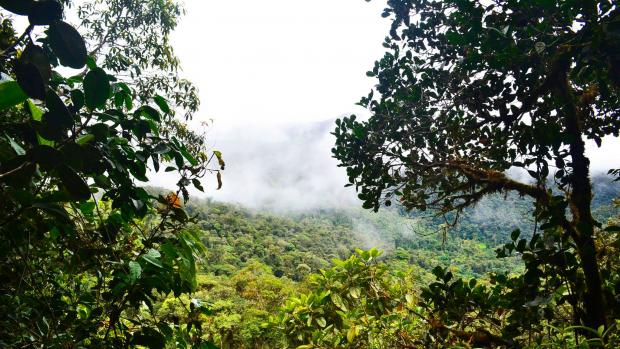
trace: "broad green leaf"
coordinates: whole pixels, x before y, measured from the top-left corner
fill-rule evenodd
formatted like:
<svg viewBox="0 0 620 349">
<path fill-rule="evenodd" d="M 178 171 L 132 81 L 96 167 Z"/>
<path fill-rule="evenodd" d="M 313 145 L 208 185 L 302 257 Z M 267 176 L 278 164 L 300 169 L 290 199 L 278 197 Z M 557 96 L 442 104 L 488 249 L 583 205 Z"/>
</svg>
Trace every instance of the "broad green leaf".
<svg viewBox="0 0 620 349">
<path fill-rule="evenodd" d="M 154 98 L 155 103 L 156 103 L 162 112 L 167 113 L 165 114 L 170 114 L 171 112 L 170 108 L 167 102 L 162 96 L 158 95 L 157 94 Z"/>
<path fill-rule="evenodd" d="M 84 80 L 84 84 L 85 102 L 86 106 L 92 110 L 99 108 L 104 108 L 109 97 L 111 90 L 109 80 L 107 74 L 101 68 L 97 68 L 90 71 L 86 76 Z"/>
<path fill-rule="evenodd" d="M 348 310 L 344 303 L 342 299 L 338 294 L 332 293 L 330 296 L 333 303 L 335 305 L 342 310 L 346 312 Z"/>
<path fill-rule="evenodd" d="M 348 329 L 346 337 L 349 343 L 353 343 L 354 340 L 356 336 L 356 328 L 357 327 L 353 326 Z"/>
<path fill-rule="evenodd" d="M 353 287 L 349 289 L 349 293 L 352 298 L 357 299 L 360 297 L 360 289 L 357 287 Z"/>
<path fill-rule="evenodd" d="M 25 101 L 28 97 L 16 81 L 4 81 L 0 83 L 0 111 L 14 106 Z"/>
<path fill-rule="evenodd" d="M 149 119 L 154 120 L 158 122 L 161 121 L 161 118 L 158 111 L 151 107 L 146 105 L 137 109 L 134 113 L 134 115 L 135 115 L 139 114 L 144 116 Z"/>
<path fill-rule="evenodd" d="M 87 134 L 78 138 L 76 141 L 77 144 L 82 145 L 89 143 L 95 140 L 95 136 L 92 134 Z"/>
<path fill-rule="evenodd" d="M 161 255 L 157 250 L 151 249 L 141 258 L 153 265 L 157 267 L 162 268 L 163 266 L 160 260 Z"/>
<path fill-rule="evenodd" d="M 193 155 L 192 156 L 184 145 L 181 145 L 179 149 L 179 150 L 185 159 L 187 159 L 189 163 L 193 166 L 197 166 L 198 164 L 198 162 Z"/>
<path fill-rule="evenodd" d="M 25 155 L 26 153 L 26 151 L 12 138 L 5 133 L 5 135 L 9 141 L 9 143 L 14 152 L 19 156 L 20 155 Z"/>
<path fill-rule="evenodd" d="M 142 272 L 142 269 L 140 264 L 134 261 L 130 261 L 129 264 L 129 272 L 130 280 L 133 284 L 134 283 L 138 280 Z"/>
</svg>

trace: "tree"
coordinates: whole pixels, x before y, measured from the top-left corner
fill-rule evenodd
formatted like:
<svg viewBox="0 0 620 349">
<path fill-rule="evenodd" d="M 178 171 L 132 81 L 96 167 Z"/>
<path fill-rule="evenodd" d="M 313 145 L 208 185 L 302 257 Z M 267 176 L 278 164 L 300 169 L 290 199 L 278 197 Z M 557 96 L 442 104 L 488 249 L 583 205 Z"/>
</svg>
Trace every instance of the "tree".
<svg viewBox="0 0 620 349">
<path fill-rule="evenodd" d="M 200 135 L 193 133 L 174 117 L 174 110 L 160 94 L 166 89 L 143 89 L 101 67 L 96 56 L 89 56 L 88 44 L 74 27 L 63 20 L 64 5 L 56 1 L 2 0 L 0 40 L 0 191 L 0 278 L 0 311 L 5 315 L 0 320 L 0 346 L 13 347 L 126 347 L 140 345 L 162 349 L 167 342 L 195 344 L 191 324 L 169 323 L 161 320 L 153 310 L 154 303 L 169 293 L 177 297 L 196 290 L 196 262 L 204 251 L 195 231 L 185 227 L 192 221 L 183 208 L 191 185 L 202 191 L 201 179 L 209 172 L 217 173 L 218 181 L 224 165 L 220 152 L 208 152 Z M 179 175 L 178 190 L 168 195 L 152 195 L 138 184 L 148 181 L 148 170 L 159 172 L 161 166 Z M 29 25 L 18 38 L 5 10 L 28 17 Z M 78 75 L 64 78 L 65 67 L 81 70 Z M 210 166 L 212 158 L 219 160 L 216 169 Z M 189 312 L 200 312 L 202 308 L 193 306 Z M 188 140 L 196 141 L 190 146 L 184 145 Z M 130 12 L 132 8 L 116 9 Z M 170 123 L 180 127 L 169 128 Z"/>
<path fill-rule="evenodd" d="M 617 137 L 620 129 L 619 80 L 620 48 L 620 14 L 614 0 L 557 1 L 529 0 L 474 1 L 470 0 L 390 0 L 383 16 L 393 19 L 390 35 L 383 44 L 389 50 L 368 75 L 378 78 L 377 87 L 360 102 L 373 113 L 368 121 L 357 121 L 354 115 L 337 121 L 334 155 L 347 170 L 350 183 L 358 189 L 365 208 L 379 209 L 382 204 L 390 205 L 395 197 L 407 210 L 435 210 L 440 214 L 452 213 L 454 217 L 489 194 L 512 192 L 535 199 L 535 217 L 540 226 L 531 243 L 533 262 L 527 265 L 529 281 L 534 281 L 530 301 L 541 295 L 541 288 L 572 287 L 576 298 L 572 302 L 576 323 L 595 328 L 607 324 L 617 313 L 607 304 L 615 295 L 603 282 L 597 258 L 595 230 L 602 225 L 593 219 L 591 210 L 592 196 L 589 160 L 585 153 L 585 140 L 592 140 L 600 146 L 609 136 Z M 556 285 L 544 280 L 548 273 L 536 272 L 542 265 L 554 266 L 563 273 L 568 268 L 547 256 L 560 256 L 573 251 L 578 255 L 578 269 Z M 529 173 L 533 181 L 523 181 L 510 177 L 506 172 L 515 169 Z M 541 242 L 544 238 L 555 247 L 552 252 Z M 525 241 L 517 251 L 525 252 Z"/>
</svg>

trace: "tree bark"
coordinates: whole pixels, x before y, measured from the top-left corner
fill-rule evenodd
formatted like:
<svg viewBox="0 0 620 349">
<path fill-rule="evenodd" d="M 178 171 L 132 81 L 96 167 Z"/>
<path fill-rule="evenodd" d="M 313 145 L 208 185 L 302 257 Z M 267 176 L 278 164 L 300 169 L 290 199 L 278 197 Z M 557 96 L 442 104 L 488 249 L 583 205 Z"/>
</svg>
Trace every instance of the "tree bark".
<svg viewBox="0 0 620 349">
<path fill-rule="evenodd" d="M 561 73 L 558 77 L 558 94 L 565 102 L 564 121 L 567 134 L 571 137 L 569 144 L 569 151 L 571 158 L 571 192 L 568 198 L 572 215 L 573 237 L 580 260 L 586 283 L 586 296 L 583 300 L 585 311 L 585 325 L 596 330 L 600 325 L 606 325 L 606 304 L 602 286 L 602 281 L 597 259 L 597 253 L 594 238 L 594 230 L 595 222 L 592 216 L 591 208 L 592 198 L 592 187 L 589 172 L 590 161 L 585 154 L 585 144 L 583 140 L 582 123 L 588 106 L 577 106 L 567 75 L 569 60 L 565 59 Z"/>
</svg>

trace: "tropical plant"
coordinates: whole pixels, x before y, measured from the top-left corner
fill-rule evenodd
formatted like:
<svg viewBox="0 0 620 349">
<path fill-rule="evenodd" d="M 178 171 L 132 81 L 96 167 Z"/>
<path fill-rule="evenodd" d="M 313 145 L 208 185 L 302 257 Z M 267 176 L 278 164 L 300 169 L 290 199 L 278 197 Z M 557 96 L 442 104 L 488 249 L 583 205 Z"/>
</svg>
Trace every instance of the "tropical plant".
<svg viewBox="0 0 620 349">
<path fill-rule="evenodd" d="M 567 320 L 574 325 L 595 328 L 610 326 L 619 316 L 617 284 L 608 279 L 600 263 L 597 230 L 602 225 L 593 218 L 590 162 L 585 151 L 586 139 L 600 145 L 609 137 L 617 137 L 620 130 L 619 105 L 620 14 L 615 1 L 605 0 L 568 1 L 514 0 L 483 1 L 465 0 L 390 0 L 383 16 L 392 18 L 390 34 L 383 44 L 389 50 L 367 75 L 378 78 L 378 86 L 360 102 L 373 113 L 368 121 L 359 121 L 353 116 L 337 121 L 334 155 L 347 170 L 350 183 L 358 189 L 365 208 L 376 210 L 396 200 L 408 210 L 433 210 L 440 215 L 452 213 L 450 225 L 456 224 L 460 213 L 490 194 L 512 192 L 532 199 L 536 227 L 531 239 L 518 239 L 519 232 L 500 254 L 520 253 L 527 269 L 520 278 L 508 282 L 510 291 L 501 295 L 511 306 L 511 331 L 524 331 L 545 319 L 551 322 Z M 549 297 L 557 292 L 570 294 L 561 301 L 569 305 L 570 315 L 548 306 Z M 511 177 L 507 171 L 529 174 L 531 181 Z M 604 234 L 612 234 L 616 227 L 610 227 Z"/>
<path fill-rule="evenodd" d="M 169 294 L 179 296 L 196 290 L 196 261 L 204 251 L 195 231 L 186 229 L 191 219 L 184 210 L 182 200 L 188 201 L 188 186 L 203 190 L 200 180 L 206 173 L 215 172 L 219 181 L 223 163 L 220 152 L 209 154 L 204 147 L 186 147 L 182 141 L 189 139 L 178 132 L 164 132 L 166 125 L 177 122 L 165 98 L 120 79 L 98 65 L 97 57 L 89 56 L 85 40 L 73 26 L 63 20 L 64 5 L 54 0 L 2 0 L 1 7 L 0 69 L 2 76 L 0 83 L 0 225 L 0 275 L 3 280 L 0 290 L 0 311 L 5 315 L 0 320 L 0 347 L 121 347 L 142 345 L 160 349 L 170 342 L 182 346 L 201 341 L 191 333 L 192 325 L 160 321 L 153 309 L 153 303 Z M 166 196 L 152 196 L 138 183 L 148 181 L 149 171 L 159 172 L 162 166 L 179 175 L 178 190 Z M 28 17 L 28 26 L 18 38 L 5 10 Z M 80 69 L 81 73 L 65 78 L 66 68 Z M 209 167 L 212 158 L 220 160 L 217 168 Z M 192 307 L 191 312 L 201 311 L 201 307 Z M 185 129 L 185 135 L 199 137 Z"/>
</svg>

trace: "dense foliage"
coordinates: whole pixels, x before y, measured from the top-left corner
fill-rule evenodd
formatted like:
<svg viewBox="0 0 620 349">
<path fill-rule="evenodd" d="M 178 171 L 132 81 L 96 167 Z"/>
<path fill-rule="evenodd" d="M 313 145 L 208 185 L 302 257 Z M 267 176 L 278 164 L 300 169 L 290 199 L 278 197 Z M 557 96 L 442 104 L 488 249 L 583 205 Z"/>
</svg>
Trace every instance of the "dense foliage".
<svg viewBox="0 0 620 349">
<path fill-rule="evenodd" d="M 0 346 L 11 348 L 276 348 L 577 347 L 620 347 L 620 221 L 617 185 L 607 176 L 592 177 L 584 144 L 588 139 L 599 145 L 619 132 L 620 15 L 614 0 L 389 0 L 384 15 L 394 22 L 384 45 L 389 51 L 368 74 L 379 79 L 376 89 L 360 102 L 373 113 L 368 122 L 349 117 L 337 121 L 335 155 L 340 160 L 365 207 L 380 213 L 348 208 L 271 213 L 205 200 L 188 201 L 190 187 L 202 191 L 206 174 L 212 188 L 222 188 L 223 154 L 207 148 L 205 139 L 186 125 L 199 106 L 196 88 L 178 74 L 180 65 L 168 38 L 183 10 L 174 0 L 0 0 L 0 314 Z M 163 170 L 179 176 L 174 192 L 146 187 L 149 177 Z M 512 178 L 514 172 L 530 175 L 529 181 Z M 620 169 L 608 171 L 619 180 Z"/>
<path fill-rule="evenodd" d="M 378 86 L 360 102 L 373 113 L 368 121 L 357 121 L 354 115 L 337 121 L 335 155 L 348 172 L 350 183 L 358 189 L 365 208 L 377 209 L 396 200 L 408 210 L 434 210 L 440 215 L 452 214 L 454 224 L 465 209 L 493 193 L 510 193 L 531 198 L 536 231 L 531 237 L 521 238 L 519 230 L 512 233 L 513 243 L 508 243 L 500 255 L 524 254 L 525 272 L 517 277 L 496 279 L 497 314 L 488 322 L 470 326 L 490 330 L 493 322 L 498 346 L 504 340 L 533 329 L 542 335 L 547 325 L 558 327 L 567 324 L 605 330 L 613 327 L 620 314 L 618 286 L 615 275 L 618 265 L 602 262 L 616 253 L 600 245 L 616 236 L 617 226 L 606 227 L 593 216 L 590 162 L 585 151 L 586 139 L 599 145 L 620 132 L 618 63 L 620 48 L 620 15 L 616 2 L 607 0 L 559 1 L 521 0 L 484 1 L 462 0 L 390 0 L 383 16 L 393 19 L 390 35 L 383 45 L 389 50 L 368 75 L 378 78 Z M 446 293 L 446 297 L 432 300 L 448 326 L 461 326 L 462 318 L 450 316 L 452 301 Z M 531 181 L 516 179 L 506 173 L 510 171 L 530 174 Z M 482 311 L 495 302 L 477 303 Z M 566 294 L 554 303 L 554 294 Z M 584 336 L 593 337 L 593 332 L 584 331 Z"/>
<path fill-rule="evenodd" d="M 64 6 L 58 1 L 3 0 L 0 15 L 0 73 L 0 108 L 2 115 L 0 122 L 0 279 L 0 347 L 121 347 L 143 345 L 153 348 L 163 348 L 167 342 L 182 346 L 194 342 L 191 323 L 166 322 L 160 319 L 153 304 L 169 295 L 180 296 L 196 290 L 196 260 L 205 250 L 195 233 L 185 228 L 190 219 L 182 207 L 181 197 L 187 202 L 189 185 L 202 190 L 200 179 L 209 171 L 215 171 L 219 180 L 219 168 L 209 168 L 211 157 L 217 157 L 222 168 L 221 153 L 208 155 L 198 136 L 189 131 L 176 119 L 173 110 L 159 93 L 170 92 L 154 83 L 139 80 L 140 74 L 117 78 L 131 65 L 111 67 L 111 57 L 123 57 L 115 52 L 115 45 L 132 44 L 131 37 L 117 38 L 115 30 L 107 27 L 107 16 L 90 18 L 85 26 L 88 38 L 105 37 L 105 45 L 88 52 L 89 44 L 73 26 L 63 20 Z M 161 20 L 167 15 L 175 18 L 178 12 L 172 2 L 150 21 L 137 3 L 113 2 L 105 5 L 112 11 L 137 11 L 130 22 L 123 25 L 124 34 L 147 38 L 165 38 L 176 22 Z M 149 170 L 158 172 L 161 166 L 179 175 L 178 190 L 166 196 L 152 196 L 137 183 L 148 181 Z M 160 53 L 147 50 L 136 67 L 162 69 Z M 29 26 L 18 37 L 11 18 L 5 10 L 28 17 Z M 153 50 L 164 47 L 155 41 L 148 46 Z M 67 78 L 68 68 L 80 69 Z M 193 306 L 188 312 L 200 312 L 202 308 Z M 97 52 L 106 46 L 102 61 Z M 138 56 L 125 50 L 125 56 Z M 185 147 L 184 142 L 192 142 L 192 147 Z"/>
</svg>

